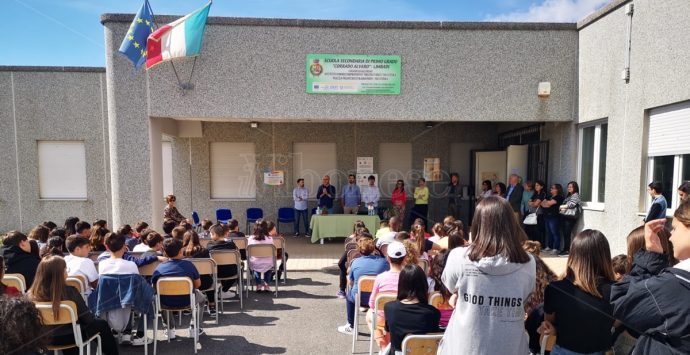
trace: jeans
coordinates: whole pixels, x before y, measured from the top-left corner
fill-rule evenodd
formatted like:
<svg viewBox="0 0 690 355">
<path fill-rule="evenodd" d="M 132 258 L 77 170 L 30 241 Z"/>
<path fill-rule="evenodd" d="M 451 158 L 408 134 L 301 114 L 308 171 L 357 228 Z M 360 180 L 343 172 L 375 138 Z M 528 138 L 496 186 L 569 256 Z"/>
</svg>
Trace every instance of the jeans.
<svg viewBox="0 0 690 355">
<path fill-rule="evenodd" d="M 551 215 L 546 215 L 545 218 L 547 234 L 547 247 L 554 249 L 560 249 L 560 227 L 559 229 L 560 221 L 560 216 L 556 215 L 555 216 Z"/>
<path fill-rule="evenodd" d="M 303 210 L 299 210 L 295 209 L 295 211 L 294 233 L 299 233 L 299 229 L 300 221 L 301 219 L 303 221 L 304 227 L 305 235 L 309 235 L 308 209 Z"/>
<path fill-rule="evenodd" d="M 357 294 L 351 291 L 346 294 L 346 300 L 347 322 L 354 328 L 354 315 L 357 310 L 355 308 L 355 298 Z M 370 293 L 366 292 L 361 294 L 360 304 L 361 306 L 366 305 L 368 306 L 369 301 Z"/>
<path fill-rule="evenodd" d="M 263 281 L 268 284 L 270 284 L 273 276 L 273 270 L 269 270 L 263 273 L 264 276 Z M 261 273 L 257 271 L 253 271 L 253 275 L 256 283 L 257 285 L 261 284 Z"/>
<path fill-rule="evenodd" d="M 557 345 L 554 345 L 552 351 L 551 350 L 551 355 L 603 355 L 606 353 L 603 351 L 596 352 L 590 353 L 580 353 L 568 350 Z"/>
<path fill-rule="evenodd" d="M 564 251 L 569 251 L 571 240 L 572 232 L 578 220 L 572 219 L 563 218 L 562 224 L 563 226 L 563 245 Z"/>
<path fill-rule="evenodd" d="M 339 271 L 340 269 L 339 278 L 339 290 L 344 292 L 346 288 L 347 282 L 347 270 L 346 266 L 347 258 L 347 254 L 345 251 L 341 257 L 338 263 Z"/>
</svg>

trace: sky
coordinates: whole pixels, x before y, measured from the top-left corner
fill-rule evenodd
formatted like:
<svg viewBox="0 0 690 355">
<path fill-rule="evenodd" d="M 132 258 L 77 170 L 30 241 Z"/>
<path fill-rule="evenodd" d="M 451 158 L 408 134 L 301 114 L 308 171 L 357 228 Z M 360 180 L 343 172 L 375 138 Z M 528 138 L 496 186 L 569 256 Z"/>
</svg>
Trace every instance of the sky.
<svg viewBox="0 0 690 355">
<path fill-rule="evenodd" d="M 209 16 L 318 19 L 361 20 L 446 21 L 560 22 L 576 22 L 611 0 L 317 0 L 214 0 Z M 100 15 L 104 13 L 136 13 L 144 0 L 0 0 L 0 58 L 0 65 L 43 66 L 92 66 L 101 67 L 105 65 L 105 55 L 103 27 L 100 22 Z M 149 0 L 154 14 L 178 15 L 183 16 L 206 4 L 206 0 Z"/>
</svg>

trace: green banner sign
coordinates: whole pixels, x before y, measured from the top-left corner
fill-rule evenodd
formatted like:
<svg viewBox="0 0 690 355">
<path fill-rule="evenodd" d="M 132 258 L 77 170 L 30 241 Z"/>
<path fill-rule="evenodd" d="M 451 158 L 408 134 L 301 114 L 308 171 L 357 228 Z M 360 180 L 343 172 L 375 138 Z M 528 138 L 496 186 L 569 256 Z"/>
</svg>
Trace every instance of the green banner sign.
<svg viewBox="0 0 690 355">
<path fill-rule="evenodd" d="M 318 94 L 384 94 L 395 95 L 400 94 L 401 56 L 383 55 L 353 55 L 331 54 L 308 54 L 306 60 L 306 73 L 307 93 Z"/>
</svg>

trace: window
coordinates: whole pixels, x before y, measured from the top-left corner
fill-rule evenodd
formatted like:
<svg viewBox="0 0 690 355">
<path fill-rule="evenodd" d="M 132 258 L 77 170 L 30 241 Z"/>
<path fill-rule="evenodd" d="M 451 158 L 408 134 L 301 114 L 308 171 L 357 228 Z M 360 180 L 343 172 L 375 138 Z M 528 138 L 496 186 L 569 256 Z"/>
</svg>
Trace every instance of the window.
<svg viewBox="0 0 690 355">
<path fill-rule="evenodd" d="M 330 184 L 336 187 L 336 193 L 340 193 L 340 187 L 338 183 L 336 148 L 336 143 L 294 143 L 293 148 L 293 166 L 294 176 L 292 183 L 295 184 L 297 179 L 301 178 L 305 179 L 305 187 L 309 189 L 310 198 L 315 198 L 316 194 L 316 190 L 322 183 L 322 179 L 324 175 L 330 175 Z"/>
<path fill-rule="evenodd" d="M 172 142 L 164 141 L 162 144 L 162 163 L 163 185 L 163 192 L 165 196 L 173 194 L 173 178 L 172 155 Z"/>
<path fill-rule="evenodd" d="M 396 183 L 399 179 L 404 181 L 408 190 L 410 183 L 409 179 L 412 168 L 412 143 L 382 143 L 379 145 L 378 168 L 378 172 L 379 179 L 378 183 L 381 193 L 381 197 L 390 198 L 395 187 Z"/>
<path fill-rule="evenodd" d="M 647 174 L 648 181 L 643 188 L 646 190 L 648 182 L 657 181 L 662 183 L 664 189 L 663 194 L 667 201 L 668 207 L 667 214 L 671 215 L 681 202 L 675 190 L 685 181 L 690 180 L 690 141 L 686 136 L 687 123 L 690 119 L 690 100 L 682 103 L 670 105 L 650 110 L 649 117 L 648 159 Z M 650 196 L 646 197 L 646 208 L 648 209 L 652 201 Z"/>
<path fill-rule="evenodd" d="M 256 195 L 256 173 L 255 168 L 256 164 L 255 149 L 254 143 L 244 143 L 212 142 L 210 145 L 210 165 L 211 187 L 211 199 L 254 199 Z"/>
<path fill-rule="evenodd" d="M 608 126 L 607 123 L 599 123 L 580 128 L 580 153 L 579 170 L 580 192 L 581 197 L 588 207 L 602 208 L 605 201 L 605 185 L 606 163 L 607 137 Z"/>
<path fill-rule="evenodd" d="M 64 199 L 85 200 L 87 196 L 86 171 L 85 144 L 81 141 L 38 141 L 39 191 L 39 195 L 41 199 Z"/>
</svg>

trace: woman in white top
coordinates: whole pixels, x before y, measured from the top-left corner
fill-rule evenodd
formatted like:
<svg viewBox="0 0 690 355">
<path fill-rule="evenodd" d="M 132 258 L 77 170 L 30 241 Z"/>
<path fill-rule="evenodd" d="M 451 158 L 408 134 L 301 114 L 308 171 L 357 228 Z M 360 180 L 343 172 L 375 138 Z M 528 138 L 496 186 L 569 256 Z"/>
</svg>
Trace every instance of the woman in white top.
<svg viewBox="0 0 690 355">
<path fill-rule="evenodd" d="M 447 289 L 456 295 L 455 310 L 452 315 L 437 354 L 447 355 L 456 354 L 529 354 L 528 337 L 524 328 L 524 302 L 534 289 L 536 277 L 536 265 L 534 259 L 521 246 L 526 237 L 506 200 L 495 196 L 491 196 L 482 200 L 477 206 L 471 228 L 472 244 L 454 249 L 449 253 L 442 280 Z"/>
</svg>

